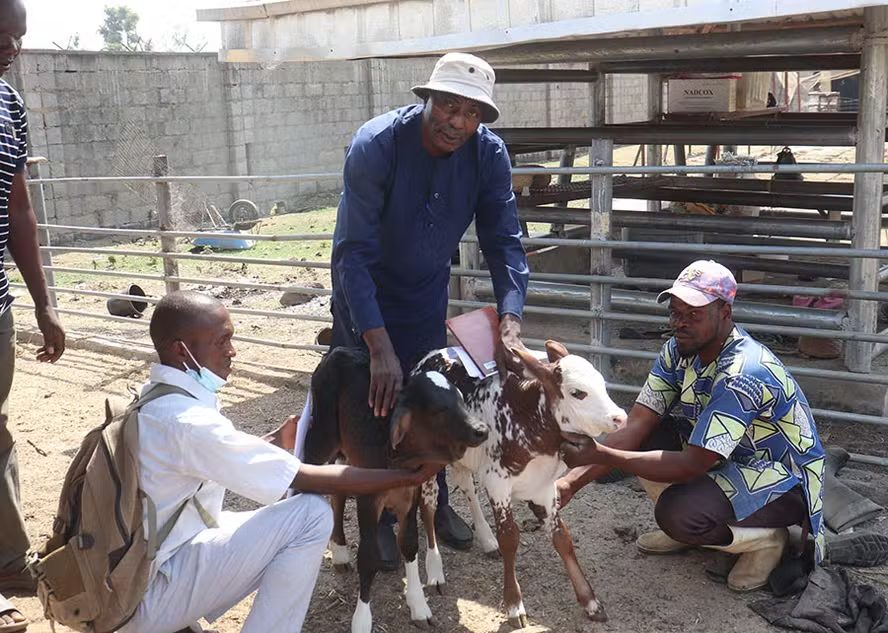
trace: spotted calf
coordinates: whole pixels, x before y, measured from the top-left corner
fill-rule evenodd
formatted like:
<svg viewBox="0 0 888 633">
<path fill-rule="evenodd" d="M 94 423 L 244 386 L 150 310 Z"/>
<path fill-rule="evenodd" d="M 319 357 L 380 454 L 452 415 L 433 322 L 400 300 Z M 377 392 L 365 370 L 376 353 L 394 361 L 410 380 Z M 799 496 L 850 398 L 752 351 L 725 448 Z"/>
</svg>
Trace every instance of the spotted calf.
<svg viewBox="0 0 888 633">
<path fill-rule="evenodd" d="M 370 377 L 370 361 L 366 350 L 338 348 L 324 357 L 312 376 L 311 387 L 313 407 L 312 422 L 305 439 L 305 462 L 315 464 L 326 463 L 334 459 L 356 466 L 371 468 L 415 468 L 423 464 L 449 464 L 461 458 L 468 447 L 479 446 L 487 439 L 487 429 L 468 414 L 462 396 L 440 373 L 430 370 L 412 375 L 401 392 L 391 415 L 386 418 L 376 418 L 367 403 Z M 417 510 L 420 503 L 419 487 L 406 487 L 375 495 L 358 496 L 357 505 L 360 536 L 357 561 L 360 583 L 359 599 L 352 620 L 352 633 L 371 633 L 370 589 L 379 565 L 377 526 L 383 507 L 392 510 L 399 519 L 398 544 L 406 566 L 406 599 L 412 621 L 424 627 L 432 622 L 432 615 L 425 598 L 418 570 L 418 537 Z M 430 545 L 426 557 L 428 584 L 441 588 L 445 583 L 443 569 L 434 536 L 434 506 L 421 509 Z M 344 497 L 333 496 L 334 526 L 331 547 L 334 565 L 339 569 L 347 568 L 350 559 L 343 528 Z"/>
<path fill-rule="evenodd" d="M 438 371 L 463 393 L 469 414 L 487 424 L 489 433 L 483 445 L 471 449 L 452 467 L 452 482 L 466 493 L 473 517 L 476 541 L 486 553 L 492 554 L 499 550 L 504 564 L 504 602 L 511 625 L 521 628 L 527 624 L 527 618 L 515 570 L 519 532 L 512 515 L 512 499 L 530 501 L 552 538 L 553 544 L 563 561 L 578 601 L 590 619 L 601 621 L 606 619 L 604 611 L 578 563 L 569 531 L 558 513 L 555 481 L 566 469 L 558 454 L 563 432 L 595 436 L 615 430 L 626 422 L 626 413 L 608 397 L 603 377 L 586 359 L 571 354 L 559 343 L 547 341 L 545 360 L 523 349 L 512 353 L 508 375 L 503 382 L 497 374 L 480 381 L 471 378 L 457 358 L 446 350 L 431 352 L 419 364 L 413 373 Z M 488 525 L 475 492 L 473 474 L 487 493 L 495 516 L 496 536 Z M 435 483 L 430 481 L 422 488 L 425 505 L 434 504 Z"/>
</svg>

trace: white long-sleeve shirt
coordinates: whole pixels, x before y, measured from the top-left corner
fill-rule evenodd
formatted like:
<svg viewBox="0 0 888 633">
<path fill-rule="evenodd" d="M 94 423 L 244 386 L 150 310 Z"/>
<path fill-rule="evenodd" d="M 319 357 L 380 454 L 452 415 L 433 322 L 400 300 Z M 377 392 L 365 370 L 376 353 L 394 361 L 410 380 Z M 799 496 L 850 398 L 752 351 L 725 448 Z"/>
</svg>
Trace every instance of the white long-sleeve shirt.
<svg viewBox="0 0 888 633">
<path fill-rule="evenodd" d="M 182 371 L 172 367 L 157 364 L 152 366 L 148 382 L 142 389 L 143 394 L 156 383 L 164 383 L 181 388 L 195 397 L 176 394 L 163 396 L 144 405 L 139 416 L 139 463 L 141 488 L 155 503 L 158 531 L 187 500 L 196 495 L 198 502 L 217 523 L 223 524 L 222 504 L 226 488 L 261 504 L 272 504 L 284 495 L 299 470 L 300 461 L 291 454 L 264 441 L 260 438 L 237 430 L 229 420 L 219 412 L 220 405 L 216 396 Z M 168 536 L 159 547 L 152 574 L 180 547 L 207 527 L 194 503 L 187 503 Z"/>
</svg>

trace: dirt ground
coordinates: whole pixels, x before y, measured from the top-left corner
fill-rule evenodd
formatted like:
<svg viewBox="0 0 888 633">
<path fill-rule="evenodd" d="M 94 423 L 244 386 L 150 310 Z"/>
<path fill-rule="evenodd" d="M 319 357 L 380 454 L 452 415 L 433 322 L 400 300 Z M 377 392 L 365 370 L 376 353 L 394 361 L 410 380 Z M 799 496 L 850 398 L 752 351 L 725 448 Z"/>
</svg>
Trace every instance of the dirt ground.
<svg viewBox="0 0 888 633">
<path fill-rule="evenodd" d="M 603 632 L 710 631 L 764 632 L 774 630 L 746 607 L 748 601 L 763 594 L 741 597 L 707 580 L 703 570 L 718 554 L 699 550 L 675 557 L 644 557 L 636 551 L 631 535 L 654 527 L 652 508 L 644 495 L 629 480 L 614 484 L 588 486 L 566 509 L 566 520 L 574 535 L 580 561 L 604 603 L 611 620 L 604 624 L 590 624 L 582 618 L 559 559 L 542 533 L 529 529 L 533 517 L 522 507 L 516 508 L 518 519 L 529 523 L 521 538 L 518 571 L 531 624 L 527 632 L 598 631 Z M 104 397 L 125 395 L 128 386 L 142 383 L 147 375 L 147 319 L 111 323 L 73 314 L 62 314 L 72 347 L 55 367 L 34 362 L 34 347 L 25 333 L 34 326 L 29 310 L 15 310 L 22 334 L 11 404 L 12 429 L 18 443 L 24 510 L 31 540 L 38 544 L 47 536 L 64 473 L 84 434 L 100 421 Z M 259 435 L 273 428 L 288 414 L 300 412 L 308 376 L 318 360 L 317 353 L 241 344 L 231 384 L 223 392 L 226 414 L 243 430 Z M 446 595 L 428 597 L 441 632 L 488 633 L 511 630 L 501 611 L 501 564 L 471 552 L 443 551 L 448 585 Z M 328 558 L 323 565 L 305 631 L 347 633 L 357 593 L 357 576 L 335 574 Z M 329 285 L 329 270 L 200 263 L 193 276 L 268 283 Z M 372 601 L 377 633 L 410 630 L 409 615 L 402 594 L 404 583 L 401 573 L 378 576 Z M 282 309 L 277 293 L 205 286 L 196 288 L 216 295 L 229 306 L 287 312 L 316 317 L 329 316 L 328 297 L 318 297 L 302 305 Z M 322 323 L 233 315 L 238 334 L 289 343 L 311 344 Z M 821 426 L 821 433 L 857 452 L 888 456 L 888 433 L 868 428 L 848 433 L 849 426 Z M 104 313 L 104 298 L 60 294 L 61 307 L 89 313 Z M 223 633 L 238 632 L 249 609 L 249 598 L 209 627 Z M 129 281 L 81 275 L 70 284 L 82 289 L 118 292 Z M 36 598 L 12 598 L 32 620 L 31 633 L 49 633 Z M 123 339 L 132 356 L 109 355 L 96 337 Z M 838 150 L 825 148 L 815 155 L 799 154 L 798 159 L 821 162 L 849 160 Z M 159 282 L 138 281 L 149 295 L 161 296 L 164 287 Z M 234 496 L 228 501 L 230 508 L 247 509 L 253 505 Z M 456 494 L 453 505 L 467 518 L 462 495 Z M 346 524 L 351 543 L 355 541 L 355 520 Z M 632 163 L 631 149 L 620 163 Z M 888 521 L 879 523 L 880 531 L 888 531 Z M 320 259 L 320 251 L 308 258 Z"/>
<path fill-rule="evenodd" d="M 559 559 L 540 531 L 530 531 L 531 515 L 524 507 L 517 508 L 517 517 L 529 525 L 522 533 L 518 569 L 531 624 L 528 633 L 563 631 L 633 632 L 674 631 L 732 631 L 752 633 L 774 630 L 745 606 L 748 600 L 764 594 L 741 597 L 706 579 L 703 568 L 719 554 L 699 551 L 673 557 L 645 557 L 636 551 L 631 535 L 654 527 L 652 508 L 642 492 L 629 480 L 614 484 L 588 486 L 565 511 L 582 563 L 606 607 L 611 620 L 603 624 L 588 623 L 581 617 Z M 125 394 L 128 386 L 141 384 L 147 375 L 149 363 L 73 348 L 53 367 L 35 362 L 33 345 L 20 342 L 11 405 L 12 428 L 18 445 L 25 515 L 31 540 L 37 544 L 47 537 L 64 472 L 84 433 L 99 422 L 105 396 Z M 479 556 L 479 551 L 461 552 L 443 550 L 448 584 L 446 596 L 431 595 L 429 602 L 442 632 L 489 633 L 511 630 L 501 611 L 501 563 Z M 262 375 L 240 368 L 222 393 L 226 414 L 243 430 L 259 435 L 273 428 L 282 417 L 301 408 L 307 374 L 268 372 Z M 334 574 L 329 558 L 324 563 L 304 630 L 343 633 L 348 632 L 357 591 L 357 576 Z M 411 630 L 403 593 L 402 572 L 378 576 L 372 602 L 378 633 Z M 36 597 L 13 597 L 15 603 L 33 620 L 29 633 L 50 633 Z M 238 632 L 249 609 L 249 598 L 209 627 L 222 633 Z M 252 504 L 234 496 L 227 502 L 231 508 L 248 509 Z M 465 517 L 469 515 L 458 493 L 454 504 Z M 355 520 L 346 523 L 353 544 Z"/>
</svg>

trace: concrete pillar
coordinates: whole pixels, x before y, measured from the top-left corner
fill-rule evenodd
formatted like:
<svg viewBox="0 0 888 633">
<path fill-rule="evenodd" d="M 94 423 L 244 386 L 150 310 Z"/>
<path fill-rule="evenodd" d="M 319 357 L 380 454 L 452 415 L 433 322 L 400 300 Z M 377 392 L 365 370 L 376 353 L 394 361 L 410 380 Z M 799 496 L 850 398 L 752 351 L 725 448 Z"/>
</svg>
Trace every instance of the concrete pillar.
<svg viewBox="0 0 888 633">
<path fill-rule="evenodd" d="M 612 193 L 612 176 L 591 175 L 590 217 L 590 240 L 605 240 L 609 238 L 611 227 Z M 603 125 L 606 120 L 606 101 L 605 76 L 599 75 L 600 79 L 590 85 L 591 111 L 591 126 Z M 613 141 L 609 139 L 593 139 L 589 151 L 589 166 L 608 166 L 613 164 Z M 590 252 L 590 271 L 592 275 L 610 275 L 612 270 L 611 250 L 607 248 L 592 248 Z M 605 284 L 590 284 L 590 310 L 594 312 L 608 311 L 610 307 L 610 286 Z M 590 341 L 592 346 L 609 346 L 610 342 L 608 322 L 600 318 L 591 318 L 590 323 Z M 593 363 L 606 379 L 611 375 L 610 357 L 602 354 L 593 354 L 591 358 Z"/>
<path fill-rule="evenodd" d="M 888 7 L 881 6 L 864 9 L 864 35 L 859 86 L 858 138 L 855 157 L 856 163 L 882 163 L 884 158 L 886 116 L 886 101 L 888 97 Z M 859 173 L 855 175 L 854 188 L 852 228 L 853 232 L 852 244 L 854 248 L 878 249 L 880 245 L 883 173 Z M 877 291 L 879 261 L 874 259 L 852 259 L 850 265 L 850 289 Z M 877 321 L 877 303 L 873 301 L 851 300 L 849 304 L 850 329 L 857 332 L 875 333 Z M 871 368 L 873 344 L 868 342 L 848 342 L 845 354 L 845 363 L 850 371 L 869 372 Z"/>
<path fill-rule="evenodd" d="M 156 194 L 156 208 L 159 230 L 164 231 L 170 231 L 176 229 L 172 216 L 171 195 L 170 184 L 166 182 L 156 182 L 155 186 Z M 180 290 L 180 283 L 170 279 L 179 277 L 178 260 L 164 257 L 163 262 L 164 278 L 166 294 Z M 167 155 L 155 155 L 153 159 L 153 177 L 163 177 L 169 175 L 169 167 Z M 176 253 L 176 237 L 161 236 L 161 250 L 165 253 Z"/>
</svg>

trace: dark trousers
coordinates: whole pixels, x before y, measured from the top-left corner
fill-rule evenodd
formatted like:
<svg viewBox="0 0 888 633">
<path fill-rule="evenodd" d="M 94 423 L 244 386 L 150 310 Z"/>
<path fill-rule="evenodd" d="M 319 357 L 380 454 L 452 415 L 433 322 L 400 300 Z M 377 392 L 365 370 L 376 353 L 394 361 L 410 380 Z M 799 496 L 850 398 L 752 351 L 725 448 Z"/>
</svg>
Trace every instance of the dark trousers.
<svg viewBox="0 0 888 633">
<path fill-rule="evenodd" d="M 688 482 L 672 485 L 664 490 L 655 506 L 655 518 L 659 527 L 674 540 L 691 545 L 708 545 L 721 546 L 731 544 L 733 536 L 729 526 L 744 527 L 778 528 L 804 524 L 808 519 L 807 504 L 800 485 L 769 503 L 741 521 L 737 521 L 732 505 L 718 485 L 707 474 Z M 643 450 L 681 450 L 682 444 L 680 430 L 672 418 L 666 418 L 643 446 Z"/>
<path fill-rule="evenodd" d="M 427 323 L 409 327 L 398 327 L 387 330 L 400 362 L 405 381 L 415 365 L 430 351 L 446 347 L 446 333 L 443 318 L 439 325 Z M 331 311 L 333 315 L 331 350 L 340 347 L 358 347 L 366 349 L 364 340 L 353 325 L 347 309 L 334 300 L 331 305 Z M 449 505 L 449 494 L 444 468 L 437 475 L 439 507 Z M 383 515 L 383 522 L 394 523 L 394 516 L 386 511 Z"/>
</svg>

